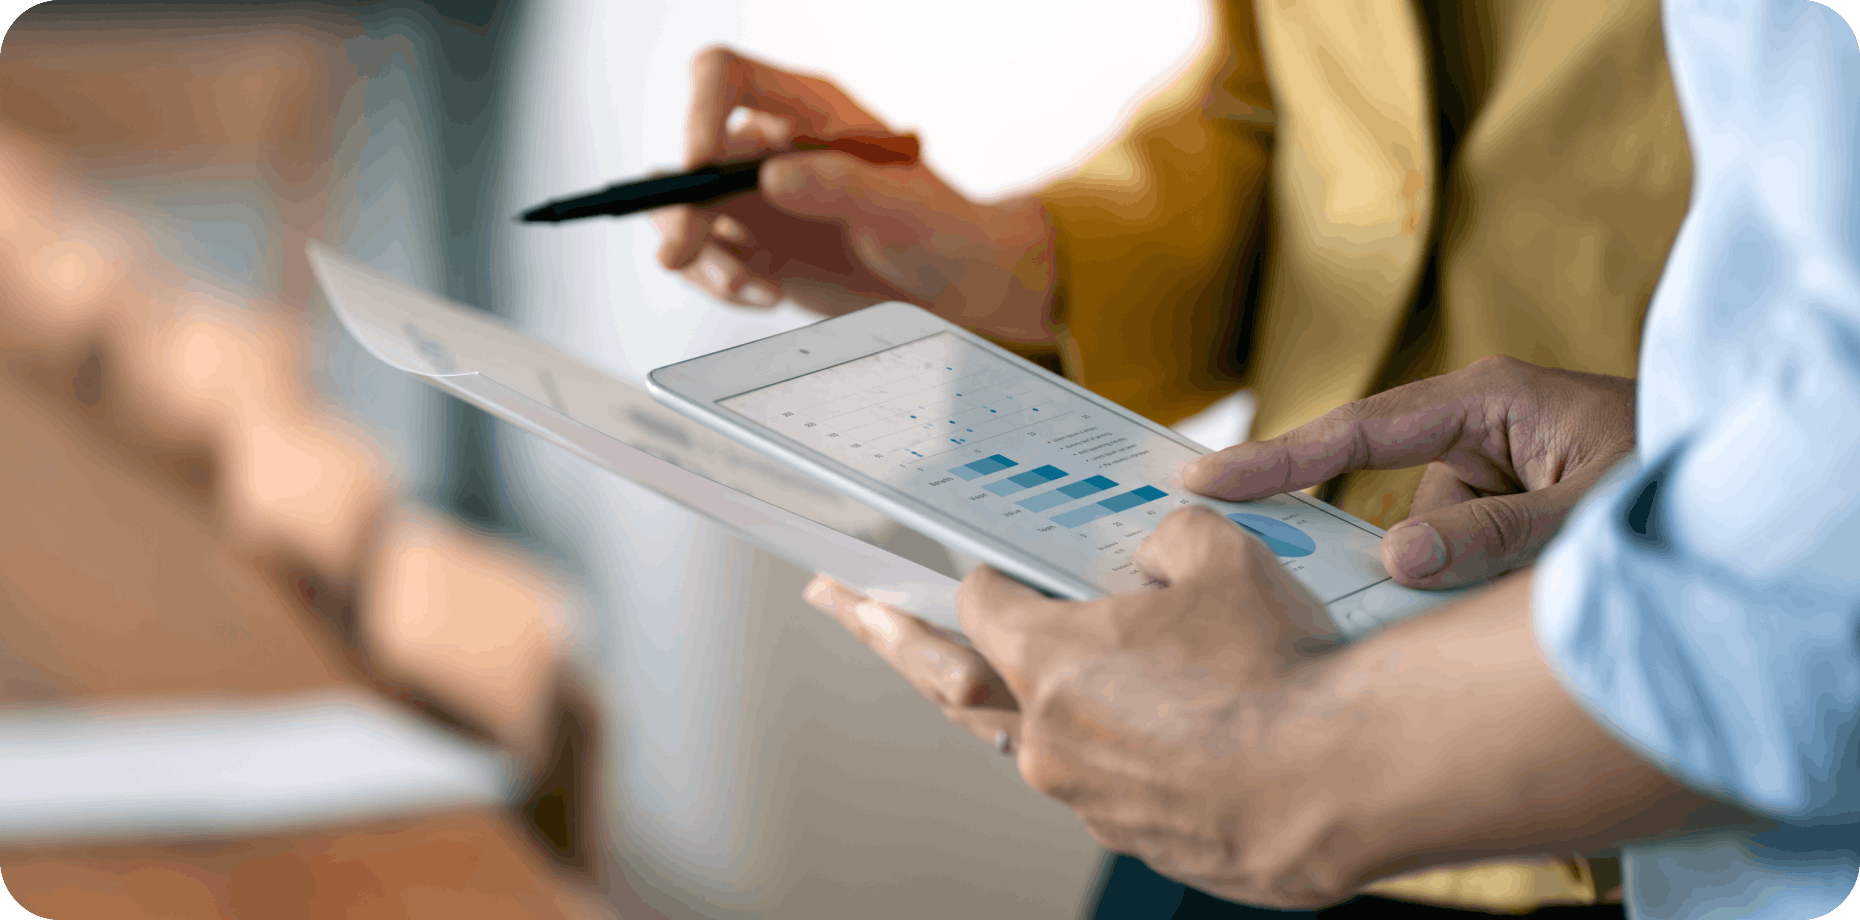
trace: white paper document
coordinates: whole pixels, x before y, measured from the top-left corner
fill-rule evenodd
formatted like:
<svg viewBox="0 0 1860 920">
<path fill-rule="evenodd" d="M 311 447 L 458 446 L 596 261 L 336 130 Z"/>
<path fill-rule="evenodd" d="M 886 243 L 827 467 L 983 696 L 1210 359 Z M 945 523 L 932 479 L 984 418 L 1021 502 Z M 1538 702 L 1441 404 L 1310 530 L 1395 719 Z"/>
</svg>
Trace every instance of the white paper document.
<svg viewBox="0 0 1860 920">
<path fill-rule="evenodd" d="M 825 573 L 865 593 L 951 630 L 957 629 L 954 579 L 860 539 L 881 537 L 896 527 L 888 518 L 661 407 L 640 387 L 536 341 L 489 315 L 422 290 L 314 242 L 308 252 L 320 284 L 344 327 L 376 357 L 504 420 L 735 529 L 774 554 L 810 570 Z"/>
</svg>

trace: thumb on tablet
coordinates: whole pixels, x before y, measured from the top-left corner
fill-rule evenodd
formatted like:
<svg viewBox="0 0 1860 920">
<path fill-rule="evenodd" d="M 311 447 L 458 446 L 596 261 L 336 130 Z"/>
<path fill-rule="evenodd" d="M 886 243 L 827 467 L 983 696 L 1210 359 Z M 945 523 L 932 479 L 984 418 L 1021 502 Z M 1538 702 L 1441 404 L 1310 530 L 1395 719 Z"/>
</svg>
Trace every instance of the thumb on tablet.
<svg viewBox="0 0 1860 920">
<path fill-rule="evenodd" d="M 1537 491 L 1477 498 L 1415 515 L 1387 530 L 1381 545 L 1384 564 L 1390 576 L 1408 587 L 1427 588 L 1457 587 L 1486 580 L 1530 564 L 1554 536 L 1588 484 L 1565 481 Z"/>
</svg>

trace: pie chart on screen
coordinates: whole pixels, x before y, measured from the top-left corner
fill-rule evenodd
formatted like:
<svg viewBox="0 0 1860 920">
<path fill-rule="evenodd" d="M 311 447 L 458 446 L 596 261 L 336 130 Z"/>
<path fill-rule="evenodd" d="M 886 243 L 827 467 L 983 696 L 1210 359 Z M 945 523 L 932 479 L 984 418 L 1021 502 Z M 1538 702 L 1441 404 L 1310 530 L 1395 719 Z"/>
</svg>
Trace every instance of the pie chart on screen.
<svg viewBox="0 0 1860 920">
<path fill-rule="evenodd" d="M 1295 526 L 1273 518 L 1253 514 L 1235 513 L 1226 516 L 1261 541 L 1278 557 L 1300 557 L 1312 554 L 1316 548 L 1315 540 Z"/>
</svg>

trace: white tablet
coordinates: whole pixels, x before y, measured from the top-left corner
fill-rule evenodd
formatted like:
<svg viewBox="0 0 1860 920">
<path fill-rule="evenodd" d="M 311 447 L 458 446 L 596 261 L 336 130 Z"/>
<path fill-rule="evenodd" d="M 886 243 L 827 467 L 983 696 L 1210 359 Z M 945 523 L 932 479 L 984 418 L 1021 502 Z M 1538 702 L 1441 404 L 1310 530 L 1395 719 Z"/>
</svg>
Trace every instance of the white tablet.
<svg viewBox="0 0 1860 920">
<path fill-rule="evenodd" d="M 1414 590 L 1390 580 L 1380 560 L 1380 529 L 1299 492 L 1239 504 L 1190 493 L 1180 484 L 1180 469 L 1206 449 L 923 310 L 905 304 L 884 304 L 651 372 L 651 391 L 662 402 L 1053 596 L 1087 599 L 1144 588 L 1149 582 L 1133 563 L 1136 549 L 1169 511 L 1194 503 L 1212 507 L 1270 548 L 1286 569 L 1326 604 L 1341 633 L 1351 636 L 1450 599 L 1462 592 Z"/>
</svg>

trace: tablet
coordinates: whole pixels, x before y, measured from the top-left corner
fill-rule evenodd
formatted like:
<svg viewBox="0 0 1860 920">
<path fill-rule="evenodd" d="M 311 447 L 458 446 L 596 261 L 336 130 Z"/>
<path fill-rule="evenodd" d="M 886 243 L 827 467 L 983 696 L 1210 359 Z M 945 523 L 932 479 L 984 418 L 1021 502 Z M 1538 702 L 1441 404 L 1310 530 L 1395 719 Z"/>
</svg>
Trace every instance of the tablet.
<svg viewBox="0 0 1860 920">
<path fill-rule="evenodd" d="M 1354 635 L 1450 599 L 1461 592 L 1411 590 L 1389 579 L 1380 559 L 1381 530 L 1300 492 L 1241 504 L 1189 493 L 1180 483 L 1181 467 L 1207 449 L 912 305 L 883 304 L 813 325 L 655 370 L 648 376 L 653 395 L 663 403 L 1050 595 L 1081 600 L 1148 588 L 1151 582 L 1134 563 L 1137 548 L 1168 512 L 1194 503 L 1211 507 L 1269 548 L 1287 571 L 1325 604 L 1342 635 Z"/>
</svg>

